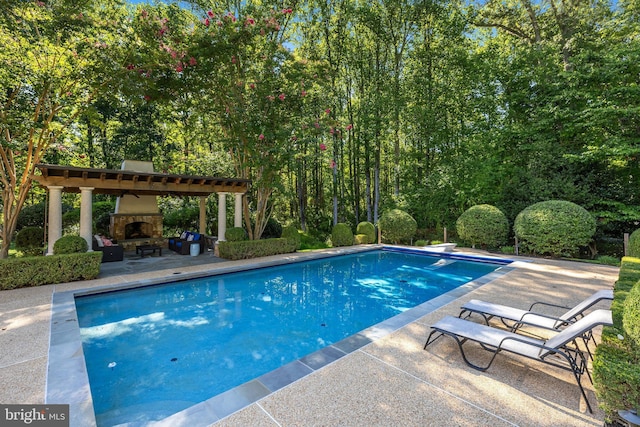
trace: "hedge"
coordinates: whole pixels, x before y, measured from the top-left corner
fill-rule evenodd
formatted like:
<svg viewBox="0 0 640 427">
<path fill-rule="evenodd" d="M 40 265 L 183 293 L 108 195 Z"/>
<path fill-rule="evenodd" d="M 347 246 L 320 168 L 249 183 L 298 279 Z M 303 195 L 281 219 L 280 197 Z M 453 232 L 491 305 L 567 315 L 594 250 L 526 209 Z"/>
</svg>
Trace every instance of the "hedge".
<svg viewBox="0 0 640 427">
<path fill-rule="evenodd" d="M 99 275 L 102 258 L 102 252 L 87 252 L 81 253 L 32 257 L 10 258 L 0 260 L 0 289 L 5 290 L 27 287 L 94 279 Z"/>
<path fill-rule="evenodd" d="M 278 254 L 291 253 L 296 251 L 297 244 L 293 239 L 281 238 L 250 240 L 233 242 L 221 241 L 218 247 L 220 258 L 233 260 L 248 259 Z"/>
<path fill-rule="evenodd" d="M 624 257 L 622 261 L 618 280 L 614 288 L 614 299 L 611 306 L 613 317 L 613 326 L 604 327 L 602 333 L 602 341 L 596 349 L 593 362 L 593 382 L 600 405 L 609 420 L 615 419 L 619 410 L 640 409 L 640 346 L 637 340 L 637 336 L 633 336 L 637 331 L 637 322 L 634 327 L 629 328 L 632 323 L 638 321 L 640 307 L 632 307 L 626 299 L 631 293 L 631 298 L 635 298 L 640 291 L 640 258 Z M 625 332 L 625 325 L 631 330 Z"/>
</svg>

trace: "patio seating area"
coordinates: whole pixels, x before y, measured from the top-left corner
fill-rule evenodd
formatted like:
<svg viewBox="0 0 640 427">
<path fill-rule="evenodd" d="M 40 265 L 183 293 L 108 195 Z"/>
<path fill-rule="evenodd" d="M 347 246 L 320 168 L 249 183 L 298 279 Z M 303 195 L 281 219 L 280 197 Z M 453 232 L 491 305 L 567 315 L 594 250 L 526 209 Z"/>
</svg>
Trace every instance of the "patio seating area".
<svg viewBox="0 0 640 427">
<path fill-rule="evenodd" d="M 438 298 L 431 313 L 389 334 L 381 330 L 380 338 L 312 374 L 285 387 L 219 421 L 209 420 L 217 426 L 367 425 L 372 426 L 402 425 L 515 426 L 602 426 L 604 415 L 598 408 L 592 384 L 586 379 L 583 383 L 588 398 L 594 407 L 594 414 L 590 413 L 571 372 L 506 353 L 497 358 L 488 372 L 480 372 L 465 365 L 455 340 L 442 339 L 422 349 L 432 326 L 446 315 L 457 316 L 465 302 L 475 299 L 526 309 L 532 301 L 541 300 L 575 305 L 597 291 L 611 288 L 618 277 L 618 268 L 592 264 L 520 257 L 513 257 L 512 271 L 458 298 L 446 295 Z M 102 264 L 101 274 L 96 280 L 13 290 L 0 293 L 0 403 L 44 403 L 51 317 L 51 301 L 53 292 L 98 287 L 183 274 L 202 274 L 215 269 L 235 268 L 258 262 L 263 265 L 281 260 L 309 257 L 309 253 L 290 254 L 245 261 L 223 261 L 206 252 L 196 257 L 178 255 L 171 251 L 163 251 L 162 257 L 125 253 L 124 261 Z M 482 351 L 469 348 L 468 356 L 483 358 Z M 600 301 L 593 309 L 609 307 L 610 301 Z M 179 419 L 172 417 L 170 426 L 182 425 Z M 71 413 L 71 426 L 78 425 Z"/>
</svg>

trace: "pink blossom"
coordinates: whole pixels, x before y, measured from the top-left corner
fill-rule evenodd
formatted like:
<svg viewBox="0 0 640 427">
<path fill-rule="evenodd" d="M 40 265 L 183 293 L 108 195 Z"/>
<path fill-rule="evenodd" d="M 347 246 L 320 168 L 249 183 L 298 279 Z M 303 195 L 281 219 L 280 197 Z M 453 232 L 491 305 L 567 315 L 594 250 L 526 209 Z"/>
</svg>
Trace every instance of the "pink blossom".
<svg viewBox="0 0 640 427">
<path fill-rule="evenodd" d="M 307 95 L 307 92 L 303 90 L 301 93 L 301 96 L 304 97 Z"/>
<path fill-rule="evenodd" d="M 167 30 L 167 27 L 162 27 L 159 31 L 158 33 L 161 38 Z"/>
<path fill-rule="evenodd" d="M 255 89 L 255 87 L 256 87 L 254 83 L 252 83 L 249 85 L 250 89 Z"/>
<path fill-rule="evenodd" d="M 293 135 L 291 138 L 292 141 L 297 141 L 297 139 L 298 139 L 296 135 Z"/>
<path fill-rule="evenodd" d="M 260 140 L 264 140 L 265 138 L 266 137 L 262 134 L 260 134 L 258 138 Z"/>
<path fill-rule="evenodd" d="M 183 69 L 183 64 L 182 62 L 178 62 L 175 67 L 175 70 L 178 72 L 182 72 L 184 68 Z"/>
<path fill-rule="evenodd" d="M 221 27 L 223 26 L 223 22 L 219 20 L 218 19 L 217 24 L 220 28 Z"/>
<path fill-rule="evenodd" d="M 321 151 L 325 151 L 327 147 L 326 146 L 324 143 L 321 143 L 319 146 L 319 147 Z"/>
<path fill-rule="evenodd" d="M 148 13 L 147 11 L 143 9 L 141 12 L 142 17 L 146 19 L 148 17 Z"/>
<path fill-rule="evenodd" d="M 38 5 L 36 6 L 43 7 L 45 6 L 45 3 L 41 1 L 38 1 L 36 4 Z"/>
<path fill-rule="evenodd" d="M 354 127 L 352 126 L 354 125 L 350 124 L 346 126 L 346 130 L 350 130 Z"/>
<path fill-rule="evenodd" d="M 210 21 L 209 18 L 205 18 L 203 21 L 204 25 L 208 27 L 210 25 Z"/>
<path fill-rule="evenodd" d="M 291 8 L 285 8 L 287 9 L 283 9 L 282 12 L 284 14 L 291 14 L 293 12 Z"/>
<path fill-rule="evenodd" d="M 331 113 L 331 109 L 326 109 L 325 112 L 327 115 Z"/>
<path fill-rule="evenodd" d="M 246 25 L 251 25 L 251 26 L 255 25 L 255 19 L 254 19 L 250 17 L 249 16 L 246 20 L 245 26 Z"/>
<path fill-rule="evenodd" d="M 86 155 L 84 154 L 80 154 L 79 157 L 80 158 L 82 159 L 86 157 Z"/>
<path fill-rule="evenodd" d="M 177 52 L 175 51 L 171 51 L 170 54 L 171 58 L 173 58 L 173 59 L 177 58 Z"/>
<path fill-rule="evenodd" d="M 129 70 L 131 70 L 135 69 L 135 66 L 132 64 L 128 64 L 126 68 Z"/>
<path fill-rule="evenodd" d="M 320 124 L 317 122 L 313 125 L 318 129 L 320 128 Z"/>
<path fill-rule="evenodd" d="M 144 100 L 146 101 L 150 101 L 151 99 L 152 98 L 148 95 L 144 95 Z"/>
<path fill-rule="evenodd" d="M 192 66 L 193 66 L 197 65 L 197 61 L 194 57 L 190 57 L 189 61 L 189 65 Z"/>
<path fill-rule="evenodd" d="M 287 96 L 283 93 L 282 93 L 277 97 L 282 101 L 284 101 L 286 97 Z"/>
<path fill-rule="evenodd" d="M 329 131 L 329 132 L 332 136 L 335 132 L 334 128 L 332 126 Z"/>
<path fill-rule="evenodd" d="M 270 96 L 267 96 L 267 99 L 271 100 L 269 101 L 274 101 L 275 99 L 276 98 L 272 95 L 268 95 Z"/>
<path fill-rule="evenodd" d="M 332 160 L 330 163 L 330 168 L 334 169 L 336 167 L 336 163 L 335 160 Z"/>
<path fill-rule="evenodd" d="M 212 18 L 216 16 L 215 15 L 212 10 L 209 10 L 207 13 L 208 16 Z"/>
<path fill-rule="evenodd" d="M 236 55 L 232 56 L 231 61 L 234 65 L 237 61 L 236 57 L 234 56 Z"/>
</svg>

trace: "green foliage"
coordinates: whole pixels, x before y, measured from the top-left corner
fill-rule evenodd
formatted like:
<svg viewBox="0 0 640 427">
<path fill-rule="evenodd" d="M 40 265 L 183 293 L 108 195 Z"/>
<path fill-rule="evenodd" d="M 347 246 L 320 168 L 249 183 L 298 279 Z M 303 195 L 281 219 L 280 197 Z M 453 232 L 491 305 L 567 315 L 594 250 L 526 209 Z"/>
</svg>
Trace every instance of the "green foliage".
<svg viewBox="0 0 640 427">
<path fill-rule="evenodd" d="M 65 212 L 62 216 L 62 221 L 63 229 L 68 230 L 66 229 L 71 229 L 79 226 L 80 220 L 80 208 L 75 208 Z"/>
<path fill-rule="evenodd" d="M 228 241 L 219 242 L 219 253 L 221 258 L 232 260 L 249 259 L 277 254 L 292 253 L 296 251 L 296 244 L 292 239 L 282 238 L 250 240 L 232 242 Z"/>
<path fill-rule="evenodd" d="M 414 242 L 414 246 L 417 246 L 422 247 L 428 245 L 428 241 L 424 240 L 417 240 Z"/>
<path fill-rule="evenodd" d="M 554 256 L 561 256 L 576 253 L 580 247 L 589 244 L 595 232 L 596 226 L 595 219 L 583 208 L 571 202 L 558 200 L 549 200 L 551 201 L 540 202 L 528 207 L 518 214 L 514 223 L 514 231 L 523 251 L 527 251 L 537 254 L 550 254 Z"/>
<path fill-rule="evenodd" d="M 348 224 L 342 223 L 338 223 L 333 227 L 331 235 L 331 242 L 333 247 L 347 246 L 351 246 L 354 242 L 354 238 L 353 233 L 350 228 Z"/>
<path fill-rule="evenodd" d="M 330 247 L 325 241 L 321 240 L 315 235 L 311 233 L 301 233 L 301 242 L 299 250 L 303 250 L 324 249 Z"/>
<path fill-rule="evenodd" d="M 54 244 L 53 248 L 54 254 L 59 255 L 65 254 L 80 253 L 87 252 L 88 248 L 87 241 L 83 238 L 79 236 L 75 235 L 67 235 L 58 239 Z"/>
<path fill-rule="evenodd" d="M 248 238 L 246 231 L 241 227 L 234 227 L 227 229 L 225 233 L 225 239 L 230 242 L 234 242 L 247 240 Z"/>
<path fill-rule="evenodd" d="M 301 238 L 300 234 L 298 230 L 295 226 L 291 225 L 286 227 L 282 230 L 281 237 L 284 238 L 291 240 L 295 243 L 296 250 L 301 248 Z"/>
<path fill-rule="evenodd" d="M 509 230 L 509 224 L 507 218 L 501 210 L 494 206 L 486 204 L 474 206 L 466 210 L 457 220 L 456 225 L 458 236 L 465 241 L 471 243 L 473 248 L 478 244 L 484 247 L 488 246 L 495 247 L 506 242 Z"/>
<path fill-rule="evenodd" d="M 278 238 L 282 236 L 283 229 L 281 224 L 274 217 L 270 217 L 267 222 L 265 226 L 264 230 L 260 238 Z"/>
<path fill-rule="evenodd" d="M 194 206 L 187 206 L 185 207 L 172 209 L 171 211 L 163 213 L 163 227 L 172 235 L 180 232 L 184 230 L 194 230 L 198 228 L 199 216 L 199 208 Z"/>
<path fill-rule="evenodd" d="M 628 255 L 632 257 L 640 257 L 640 229 L 633 231 L 629 237 L 628 251 Z"/>
<path fill-rule="evenodd" d="M 376 233 L 375 226 L 371 223 L 367 221 L 363 221 L 358 224 L 356 230 L 356 235 L 365 235 L 367 239 L 361 242 L 363 244 L 370 244 L 376 242 Z"/>
<path fill-rule="evenodd" d="M 44 229 L 41 227 L 29 226 L 23 228 L 17 233 L 15 243 L 16 249 L 17 249 L 27 256 L 35 256 L 43 254 L 44 244 Z"/>
<path fill-rule="evenodd" d="M 623 328 L 626 334 L 630 338 L 632 348 L 633 348 L 640 353 L 640 281 L 638 281 L 628 294 L 624 302 L 623 309 Z"/>
<path fill-rule="evenodd" d="M 81 253 L 60 255 L 54 255 L 43 257 L 29 257 L 4 259 L 0 260 L 0 289 L 5 290 L 26 287 L 70 282 L 74 281 L 95 279 L 99 275 L 102 258 L 102 253 L 97 251 Z"/>
<path fill-rule="evenodd" d="M 380 219 L 379 224 L 383 238 L 388 241 L 398 244 L 402 240 L 411 238 L 415 233 L 417 229 L 417 223 L 413 217 L 406 212 L 398 209 L 392 209 L 384 213 Z"/>
<path fill-rule="evenodd" d="M 618 410 L 640 409 L 640 348 L 639 344 L 640 330 L 640 258 L 626 257 L 622 260 L 619 276 L 614 288 L 614 299 L 611 306 L 613 317 L 613 326 L 604 327 L 602 333 L 602 341 L 596 349 L 593 362 L 593 381 L 600 407 L 610 419 L 616 416 Z"/>
<path fill-rule="evenodd" d="M 25 227 L 43 227 L 45 221 L 45 217 L 46 207 L 45 203 L 39 203 L 26 206 L 21 210 L 18 216 L 16 230 L 19 231 Z"/>
</svg>

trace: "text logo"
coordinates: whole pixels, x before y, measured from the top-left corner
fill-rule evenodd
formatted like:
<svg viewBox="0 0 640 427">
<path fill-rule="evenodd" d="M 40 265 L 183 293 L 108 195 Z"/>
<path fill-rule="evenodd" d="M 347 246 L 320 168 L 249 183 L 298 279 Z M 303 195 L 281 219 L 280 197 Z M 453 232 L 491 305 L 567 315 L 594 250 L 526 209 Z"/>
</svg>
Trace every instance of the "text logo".
<svg viewBox="0 0 640 427">
<path fill-rule="evenodd" d="M 0 404 L 0 425 L 4 427 L 24 426 L 41 427 L 69 427 L 69 405 L 64 404 L 38 405 L 26 405 L 18 404 L 6 405 Z"/>
</svg>

